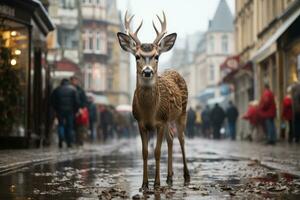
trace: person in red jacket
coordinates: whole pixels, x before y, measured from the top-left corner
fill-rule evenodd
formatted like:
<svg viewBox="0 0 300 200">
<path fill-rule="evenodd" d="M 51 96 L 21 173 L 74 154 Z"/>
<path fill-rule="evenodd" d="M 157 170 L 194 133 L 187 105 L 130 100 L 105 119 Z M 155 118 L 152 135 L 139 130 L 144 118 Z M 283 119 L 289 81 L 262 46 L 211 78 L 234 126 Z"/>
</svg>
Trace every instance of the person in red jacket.
<svg viewBox="0 0 300 200">
<path fill-rule="evenodd" d="M 291 87 L 288 87 L 287 94 L 284 98 L 283 101 L 283 105 L 282 116 L 283 120 L 287 121 L 289 124 L 289 135 L 288 140 L 290 144 L 292 142 L 294 137 L 293 130 L 293 117 L 292 100 L 291 91 Z"/>
<path fill-rule="evenodd" d="M 267 144 L 275 144 L 276 142 L 276 130 L 274 120 L 276 116 L 276 108 L 275 99 L 273 93 L 270 89 L 269 85 L 267 84 L 265 84 L 264 90 L 261 98 L 259 104 L 259 111 L 260 117 L 264 120 L 267 133 Z"/>
</svg>

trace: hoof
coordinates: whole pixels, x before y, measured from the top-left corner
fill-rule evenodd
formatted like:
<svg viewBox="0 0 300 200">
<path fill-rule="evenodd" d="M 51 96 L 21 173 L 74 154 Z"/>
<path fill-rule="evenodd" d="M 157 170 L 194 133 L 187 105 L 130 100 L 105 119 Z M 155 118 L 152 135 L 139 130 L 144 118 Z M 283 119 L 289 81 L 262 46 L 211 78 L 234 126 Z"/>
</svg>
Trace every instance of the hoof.
<svg viewBox="0 0 300 200">
<path fill-rule="evenodd" d="M 189 183 L 190 181 L 190 177 L 189 173 L 185 173 L 184 175 L 184 179 L 185 183 Z"/>
<path fill-rule="evenodd" d="M 160 187 L 160 182 L 155 182 L 154 185 L 154 189 L 159 189 Z"/>
<path fill-rule="evenodd" d="M 140 187 L 140 192 L 147 191 L 148 191 L 149 187 L 148 186 L 148 182 L 144 183 L 143 182 L 141 189 Z"/>
<path fill-rule="evenodd" d="M 172 176 L 167 176 L 167 178 L 166 183 L 170 186 L 172 186 L 173 182 L 173 180 Z"/>
</svg>

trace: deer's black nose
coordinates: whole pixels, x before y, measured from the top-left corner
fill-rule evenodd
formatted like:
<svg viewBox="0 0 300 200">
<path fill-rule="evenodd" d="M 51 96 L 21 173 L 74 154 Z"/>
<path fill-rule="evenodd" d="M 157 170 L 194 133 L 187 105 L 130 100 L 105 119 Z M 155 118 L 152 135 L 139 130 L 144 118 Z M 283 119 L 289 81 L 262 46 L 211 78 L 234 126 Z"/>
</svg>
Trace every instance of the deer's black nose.
<svg viewBox="0 0 300 200">
<path fill-rule="evenodd" d="M 151 68 L 147 67 L 142 71 L 143 76 L 149 78 L 153 75 L 153 70 Z"/>
</svg>

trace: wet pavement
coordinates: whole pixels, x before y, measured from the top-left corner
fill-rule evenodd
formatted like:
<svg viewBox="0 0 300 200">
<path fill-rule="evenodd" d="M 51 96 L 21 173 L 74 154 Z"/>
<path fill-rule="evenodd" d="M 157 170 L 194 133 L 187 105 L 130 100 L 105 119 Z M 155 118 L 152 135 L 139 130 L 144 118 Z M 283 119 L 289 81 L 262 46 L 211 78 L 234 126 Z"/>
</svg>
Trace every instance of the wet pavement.
<svg viewBox="0 0 300 200">
<path fill-rule="evenodd" d="M 145 193 L 139 191 L 142 181 L 142 160 L 140 138 L 128 140 L 118 141 L 110 144 L 86 146 L 83 149 L 54 154 L 57 159 L 51 158 L 9 170 L 0 174 L 0 199 L 28 200 L 37 199 L 61 199 L 65 200 L 72 199 L 86 200 L 103 199 L 267 199 L 300 199 L 300 180 L 297 175 L 300 168 L 298 164 L 300 152 L 300 146 L 288 146 L 284 145 L 266 146 L 260 144 L 223 141 L 214 141 L 199 139 L 187 140 L 186 144 L 191 180 L 190 184 L 184 186 L 182 160 L 178 141 L 174 139 L 174 152 L 173 156 L 174 180 L 173 186 L 169 187 L 165 182 L 167 174 L 167 154 L 165 141 L 162 149 L 161 170 L 161 189 L 153 190 L 155 163 L 153 156 L 154 146 L 149 144 L 149 166 L 150 190 Z M 14 159 L 18 161 L 17 157 L 23 155 L 16 155 Z"/>
</svg>

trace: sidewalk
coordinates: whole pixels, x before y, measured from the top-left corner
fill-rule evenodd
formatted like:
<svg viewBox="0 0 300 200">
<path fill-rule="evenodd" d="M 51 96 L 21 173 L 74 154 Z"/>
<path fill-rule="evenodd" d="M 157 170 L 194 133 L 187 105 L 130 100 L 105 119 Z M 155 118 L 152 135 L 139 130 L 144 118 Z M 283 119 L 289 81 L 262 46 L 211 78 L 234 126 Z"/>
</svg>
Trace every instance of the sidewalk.
<svg viewBox="0 0 300 200">
<path fill-rule="evenodd" d="M 56 161 L 61 161 L 72 158 L 77 157 L 81 157 L 87 154 L 97 153 L 98 154 L 104 154 L 115 150 L 119 148 L 123 143 L 124 145 L 124 140 L 118 140 L 112 141 L 106 143 L 92 144 L 87 143 L 82 147 L 74 147 L 70 149 L 65 148 L 59 149 L 55 147 L 51 147 L 38 149 L 33 149 L 11 150 L 0 150 L 0 174 L 8 173 L 8 172 L 20 169 L 29 165 L 55 160 Z"/>
<path fill-rule="evenodd" d="M 221 140 L 219 141 L 202 139 L 196 138 L 198 139 L 188 139 L 186 143 L 187 145 L 187 152 L 199 153 L 204 151 L 209 152 L 214 152 L 218 154 L 226 156 L 230 156 L 242 159 L 249 159 L 259 163 L 261 165 L 271 169 L 278 170 L 300 177 L 300 145 L 298 144 L 278 143 L 274 146 L 266 145 L 260 143 L 252 142 L 237 141 Z M 198 148 L 188 148 L 191 147 L 196 147 Z"/>
</svg>

